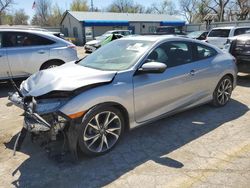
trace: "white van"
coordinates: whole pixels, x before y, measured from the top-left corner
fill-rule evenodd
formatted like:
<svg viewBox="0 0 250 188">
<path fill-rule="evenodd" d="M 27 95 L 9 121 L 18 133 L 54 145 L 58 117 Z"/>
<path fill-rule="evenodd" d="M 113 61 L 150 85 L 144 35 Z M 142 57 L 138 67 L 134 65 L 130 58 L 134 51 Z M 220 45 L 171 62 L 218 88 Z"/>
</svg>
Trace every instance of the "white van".
<svg viewBox="0 0 250 188">
<path fill-rule="evenodd" d="M 211 29 L 207 36 L 206 42 L 210 43 L 222 49 L 226 43 L 229 38 L 230 40 L 230 38 L 238 35 L 245 34 L 245 33 L 250 31 L 250 26 L 245 26 L 239 27 L 232 26 L 228 27 L 219 27 Z"/>
</svg>

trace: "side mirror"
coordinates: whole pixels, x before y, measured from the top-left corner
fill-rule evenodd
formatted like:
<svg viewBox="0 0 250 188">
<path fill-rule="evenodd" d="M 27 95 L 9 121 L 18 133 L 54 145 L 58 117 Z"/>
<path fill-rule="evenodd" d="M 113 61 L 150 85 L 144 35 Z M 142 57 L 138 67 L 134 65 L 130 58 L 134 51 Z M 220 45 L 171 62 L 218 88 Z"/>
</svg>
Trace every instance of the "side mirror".
<svg viewBox="0 0 250 188">
<path fill-rule="evenodd" d="M 166 69 L 167 68 L 166 64 L 159 62 L 148 62 L 146 63 L 145 63 L 137 70 L 141 73 L 163 73 Z"/>
</svg>

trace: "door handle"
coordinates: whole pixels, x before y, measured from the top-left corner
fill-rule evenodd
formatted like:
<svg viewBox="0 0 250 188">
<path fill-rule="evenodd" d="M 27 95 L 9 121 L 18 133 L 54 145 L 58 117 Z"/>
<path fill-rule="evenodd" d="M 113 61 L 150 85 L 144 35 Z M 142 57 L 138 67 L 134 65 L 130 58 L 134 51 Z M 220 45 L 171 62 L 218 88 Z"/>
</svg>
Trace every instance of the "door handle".
<svg viewBox="0 0 250 188">
<path fill-rule="evenodd" d="M 39 50 L 38 53 L 40 54 L 44 54 L 46 52 L 43 50 Z"/>
<path fill-rule="evenodd" d="M 189 74 L 192 76 L 196 75 L 195 74 L 195 70 L 191 70 Z"/>
</svg>

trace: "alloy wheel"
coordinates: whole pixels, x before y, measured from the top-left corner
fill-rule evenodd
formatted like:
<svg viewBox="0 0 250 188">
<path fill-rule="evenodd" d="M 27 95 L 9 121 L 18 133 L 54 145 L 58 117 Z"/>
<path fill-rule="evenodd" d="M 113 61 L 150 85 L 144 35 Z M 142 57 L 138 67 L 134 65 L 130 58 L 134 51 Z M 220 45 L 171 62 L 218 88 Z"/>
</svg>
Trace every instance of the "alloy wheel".
<svg viewBox="0 0 250 188">
<path fill-rule="evenodd" d="M 217 99 L 220 104 L 220 105 L 224 105 L 225 104 L 229 101 L 232 91 L 232 83 L 230 79 L 224 79 L 220 84 L 217 91 Z"/>
<path fill-rule="evenodd" d="M 109 111 L 104 111 L 106 112 L 101 112 L 95 115 L 88 123 L 84 131 L 83 138 L 84 143 L 89 150 L 93 152 L 98 153 L 104 152 L 108 150 L 113 147 L 118 140 L 120 136 L 122 128 L 121 120 L 120 119 L 118 115 L 113 112 Z"/>
</svg>

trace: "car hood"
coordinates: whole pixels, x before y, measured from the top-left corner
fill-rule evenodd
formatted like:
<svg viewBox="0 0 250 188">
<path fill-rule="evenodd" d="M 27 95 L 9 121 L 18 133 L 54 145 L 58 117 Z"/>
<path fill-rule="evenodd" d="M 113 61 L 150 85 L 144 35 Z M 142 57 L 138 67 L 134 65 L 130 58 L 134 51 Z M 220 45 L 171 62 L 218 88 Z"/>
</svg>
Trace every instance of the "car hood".
<svg viewBox="0 0 250 188">
<path fill-rule="evenodd" d="M 22 83 L 20 87 L 21 91 L 24 96 L 32 96 L 37 97 L 48 93 L 52 91 L 72 91 L 79 88 L 86 86 L 95 84 L 111 82 L 116 74 L 116 71 L 103 71 L 95 69 L 85 67 L 72 62 L 55 68 L 40 71 L 34 74 Z"/>
</svg>

